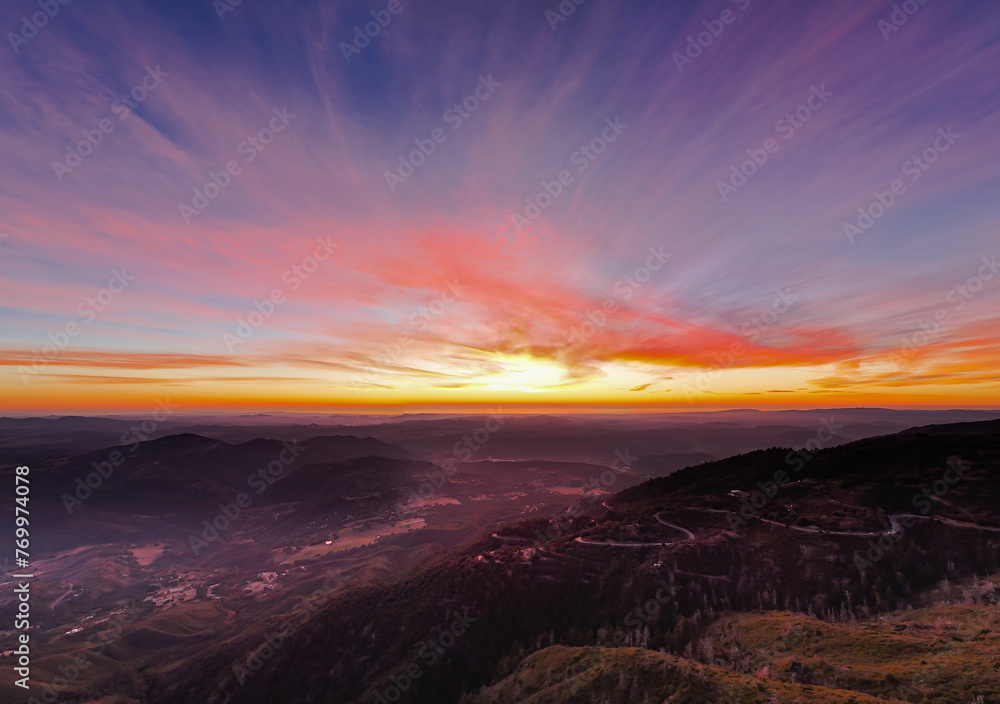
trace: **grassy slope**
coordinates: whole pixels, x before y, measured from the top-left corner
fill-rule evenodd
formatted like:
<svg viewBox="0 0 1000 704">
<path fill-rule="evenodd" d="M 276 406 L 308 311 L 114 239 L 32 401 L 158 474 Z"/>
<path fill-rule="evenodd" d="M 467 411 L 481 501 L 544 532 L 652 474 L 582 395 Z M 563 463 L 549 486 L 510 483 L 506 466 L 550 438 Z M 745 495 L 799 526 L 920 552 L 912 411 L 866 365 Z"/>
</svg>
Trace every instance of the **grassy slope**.
<svg viewBox="0 0 1000 704">
<path fill-rule="evenodd" d="M 740 675 L 721 668 L 696 664 L 673 656 L 643 649 L 551 646 L 534 654 L 522 661 L 515 673 L 502 681 L 467 698 L 463 704 L 586 704 L 590 702 L 605 702 L 609 704 L 702 704 L 706 702 L 742 704 L 764 703 L 774 701 L 799 701 L 820 704 L 864 704 L 883 700 L 846 691 L 814 686 L 763 680 L 750 675 Z"/>
<path fill-rule="evenodd" d="M 882 697 L 897 697 L 910 701 L 970 702 L 979 694 L 988 702 L 1000 702 L 1000 612 L 995 605 L 980 604 L 931 607 L 892 613 L 883 618 L 855 624 L 829 623 L 800 614 L 784 612 L 729 614 L 712 625 L 705 634 L 713 640 L 719 658 L 732 665 L 735 645 L 741 655 L 735 656 L 742 668 L 757 671 L 765 667 L 773 677 L 845 688 Z"/>
<path fill-rule="evenodd" d="M 982 695 L 984 704 L 1000 703 L 1000 612 L 994 602 L 937 606 L 894 612 L 875 620 L 850 624 L 832 623 L 791 612 L 728 613 L 704 629 L 703 636 L 712 642 L 715 664 L 708 665 L 644 649 L 552 646 L 526 657 L 511 676 L 466 698 L 462 704 L 548 704 L 581 702 L 694 704 L 700 702 L 752 704 L 758 702 L 855 702 L 887 701 L 968 703 Z M 1000 585 L 1000 578 L 952 590 L 981 594 Z"/>
</svg>

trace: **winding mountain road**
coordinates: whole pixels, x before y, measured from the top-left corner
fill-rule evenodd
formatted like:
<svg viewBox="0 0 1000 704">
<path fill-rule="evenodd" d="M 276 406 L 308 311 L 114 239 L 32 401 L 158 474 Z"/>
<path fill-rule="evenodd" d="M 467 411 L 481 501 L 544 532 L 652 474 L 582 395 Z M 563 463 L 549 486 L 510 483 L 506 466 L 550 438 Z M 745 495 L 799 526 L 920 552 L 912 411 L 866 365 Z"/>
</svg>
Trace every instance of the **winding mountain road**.
<svg viewBox="0 0 1000 704">
<path fill-rule="evenodd" d="M 897 519 L 904 518 L 935 520 L 954 527 L 992 532 L 1000 532 L 1000 527 L 982 526 L 937 516 L 906 514 L 888 514 L 891 528 L 879 531 L 836 531 L 807 526 L 795 526 L 756 516 L 752 517 L 760 521 L 788 529 L 815 535 L 830 535 L 854 537 L 871 537 L 883 535 L 896 535 L 904 530 Z M 573 541 L 585 545 L 608 547 L 637 548 L 660 547 L 670 545 L 681 541 L 632 542 L 624 541 L 599 541 L 578 537 Z M 695 540 L 695 534 L 682 526 L 666 521 L 657 512 L 654 516 L 659 523 L 684 533 L 687 540 Z M 718 509 L 700 508 L 707 512 L 738 516 L 736 512 Z"/>
<path fill-rule="evenodd" d="M 763 522 L 806 533 L 826 535 L 834 535 L 858 537 L 866 537 L 884 535 L 895 535 L 903 530 L 899 523 L 898 519 L 903 518 L 934 520 L 954 527 L 992 532 L 1000 532 L 1000 527 L 982 526 L 977 524 L 959 521 L 943 517 L 905 513 L 888 515 L 891 527 L 885 530 L 877 531 L 838 531 L 809 527 L 790 525 L 758 516 L 752 517 Z M 703 508 L 704 511 L 739 516 L 736 512 L 724 510 Z"/>
<path fill-rule="evenodd" d="M 574 541 L 575 542 L 587 545 L 614 547 L 640 548 L 655 547 L 659 547 L 673 544 L 680 541 L 635 542 L 611 541 L 598 541 L 588 540 L 578 536 Z M 658 513 L 654 516 L 659 523 L 679 531 L 687 535 L 687 540 L 694 540 L 695 536 L 693 532 L 678 525 L 663 520 Z"/>
<path fill-rule="evenodd" d="M 687 529 L 675 524 L 663 520 L 660 516 L 658 512 L 655 517 L 658 522 L 662 524 L 684 533 L 687 535 L 689 540 L 695 539 L 694 533 Z"/>
<path fill-rule="evenodd" d="M 632 542 L 610 541 L 595 541 L 586 539 L 582 537 L 576 537 L 573 541 L 581 544 L 593 546 L 610 547 L 637 548 L 662 547 L 671 544 L 670 542 Z"/>
<path fill-rule="evenodd" d="M 500 540 L 504 542 L 521 543 L 529 543 L 534 542 L 529 538 L 518 536 L 504 536 L 498 535 L 495 531 L 491 534 L 493 538 Z"/>
</svg>

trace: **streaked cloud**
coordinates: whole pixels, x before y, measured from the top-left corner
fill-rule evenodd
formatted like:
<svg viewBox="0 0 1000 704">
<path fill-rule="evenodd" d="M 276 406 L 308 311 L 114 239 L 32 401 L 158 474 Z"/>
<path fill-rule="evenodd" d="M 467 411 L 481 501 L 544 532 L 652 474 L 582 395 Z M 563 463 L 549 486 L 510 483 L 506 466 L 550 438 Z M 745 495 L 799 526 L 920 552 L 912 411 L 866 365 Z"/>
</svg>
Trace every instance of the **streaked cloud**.
<svg viewBox="0 0 1000 704">
<path fill-rule="evenodd" d="M 876 26 L 892 3 L 836 6 L 754 2 L 682 73 L 672 55 L 732 2 L 588 2 L 554 32 L 537 3 L 412 5 L 348 64 L 340 48 L 367 10 L 346 2 L 242 4 L 221 22 L 210 2 L 71 3 L 19 52 L 0 52 L 0 148 L 5 156 L 0 205 L 0 374 L 5 408 L 105 408 L 101 386 L 112 382 L 124 405 L 143 405 L 162 386 L 180 387 L 200 407 L 399 404 L 552 403 L 733 403 L 761 393 L 784 405 L 824 404 L 852 392 L 860 404 L 996 405 L 999 373 L 995 351 L 1000 276 L 984 277 L 960 308 L 950 297 L 998 254 L 996 185 L 1000 180 L 1000 17 L 986 1 L 929 4 L 887 42 Z M 842 230 L 896 178 L 906 178 L 906 192 L 852 245 Z M 771 137 L 779 147 L 725 203 L 717 186 Z M 383 177 L 437 130 L 447 137 L 394 192 Z M 486 76 L 500 85 L 456 127 L 444 115 Z M 949 313 L 940 334 L 891 368 L 888 363 L 939 309 Z M 948 128 L 961 136 L 914 180 L 903 169 Z M 135 281 L 99 311 L 85 304 L 124 266 Z M 818 85 L 831 93 L 827 102 L 789 135 L 788 119 Z M 609 117 L 628 126 L 592 160 L 577 156 L 598 138 Z M 114 103 L 152 74 L 166 76 L 126 114 Z M 549 203 L 529 226 L 517 227 L 510 217 L 545 192 Z M 668 262 L 639 282 L 651 246 L 672 253 Z M 777 295 L 794 290 L 796 303 L 764 325 Z M 69 174 L 55 171 L 83 141 L 92 147 Z M 319 237 L 339 243 L 335 255 L 310 263 Z M 262 323 L 236 345 L 225 343 L 252 315 Z M 193 203 L 198 191 L 207 205 L 186 224 L 179 205 Z M 46 390 L 25 400 L 22 368 L 35 364 L 28 382 Z M 19 26 L 20 8 L 0 10 L 3 27 Z M 295 116 L 269 139 L 276 111 Z M 80 329 L 63 347 L 54 342 L 69 323 Z M 694 398 L 683 390 L 711 371 Z M 264 315 L 274 291 L 284 300 Z"/>
</svg>

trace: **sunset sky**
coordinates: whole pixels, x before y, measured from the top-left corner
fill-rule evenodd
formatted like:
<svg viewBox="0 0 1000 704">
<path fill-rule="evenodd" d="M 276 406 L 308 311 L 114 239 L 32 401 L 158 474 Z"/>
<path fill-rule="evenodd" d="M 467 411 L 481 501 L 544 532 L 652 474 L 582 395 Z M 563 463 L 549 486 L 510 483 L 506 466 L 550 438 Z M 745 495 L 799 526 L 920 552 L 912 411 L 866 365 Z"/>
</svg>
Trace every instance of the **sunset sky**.
<svg viewBox="0 0 1000 704">
<path fill-rule="evenodd" d="M 0 412 L 149 409 L 162 397 L 189 409 L 401 409 L 503 406 L 644 408 L 882 406 L 1000 407 L 1000 15 L 995 2 L 950 0 L 891 2 L 713 1 L 456 2 L 164 1 L 58 3 L 51 19 L 31 0 L 10 0 L 0 11 L 0 154 Z"/>
</svg>

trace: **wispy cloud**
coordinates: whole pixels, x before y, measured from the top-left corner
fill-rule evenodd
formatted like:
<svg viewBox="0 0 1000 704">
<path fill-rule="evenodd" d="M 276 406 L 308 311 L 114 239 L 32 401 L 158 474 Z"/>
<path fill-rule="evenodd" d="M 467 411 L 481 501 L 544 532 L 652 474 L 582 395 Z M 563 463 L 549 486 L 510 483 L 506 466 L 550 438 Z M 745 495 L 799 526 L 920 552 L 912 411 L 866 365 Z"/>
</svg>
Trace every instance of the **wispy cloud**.
<svg viewBox="0 0 1000 704">
<path fill-rule="evenodd" d="M 414 5 L 350 64 L 339 48 L 364 12 L 350 3 L 245 4 L 221 22 L 209 2 L 70 3 L 20 52 L 0 52 L 0 138 L 6 164 L 0 187 L 0 323 L 0 383 L 18 385 L 16 367 L 31 363 L 114 267 L 127 266 L 137 281 L 49 364 L 45 402 L 85 408 L 93 399 L 79 385 L 116 378 L 116 387 L 179 383 L 227 405 L 220 368 L 232 368 L 242 384 L 271 378 L 274 399 L 303 400 L 299 379 L 310 379 L 332 404 L 357 400 L 350 380 L 405 331 L 407 347 L 366 384 L 372 402 L 516 400 L 531 385 L 568 402 L 622 402 L 655 392 L 662 403 L 684 400 L 652 377 L 711 368 L 740 344 L 714 394 L 765 392 L 808 400 L 808 394 L 855 390 L 906 403 L 918 387 L 948 405 L 983 398 L 996 388 L 995 330 L 1000 280 L 984 282 L 945 342 L 927 346 L 907 369 L 880 369 L 877 361 L 899 346 L 899 338 L 996 249 L 1000 135 L 1000 18 L 988 2 L 929 4 L 887 43 L 876 26 L 889 7 L 751 3 L 735 23 L 681 73 L 672 55 L 728 2 L 666 4 L 644 0 L 628 4 L 586 3 L 555 33 L 536 3 Z M 931 143 L 939 127 L 962 135 L 852 247 L 841 229 Z M 382 174 L 441 126 L 448 137 L 402 188 L 389 192 Z M 733 198 L 721 203 L 716 184 L 771 136 L 780 146 Z M 288 299 L 232 354 L 221 339 L 277 288 Z M 740 329 L 786 286 L 802 301 L 753 340 Z M 574 178 L 532 224 L 518 233 L 510 219 L 565 170 Z M 615 284 L 636 271 L 653 244 L 673 253 L 665 269 L 624 299 Z M 443 116 L 488 74 L 502 86 L 454 131 Z M 834 96 L 791 135 L 780 126 L 819 84 Z M 241 167 L 188 225 L 179 210 L 235 162 Z M 451 282 L 460 283 L 462 298 L 423 326 L 409 321 Z M 310 276 L 285 275 L 328 235 L 342 246 Z M 615 115 L 629 127 L 595 159 L 574 159 Z M 115 105 L 152 71 L 168 75 L 126 112 Z M 267 135 L 275 109 L 296 115 L 285 130 Z M 74 151 L 89 153 L 60 180 L 57 167 Z M 567 353 L 567 338 L 589 320 L 595 329 Z M 0 11 L 2 27 L 18 26 L 18 9 Z"/>
</svg>

